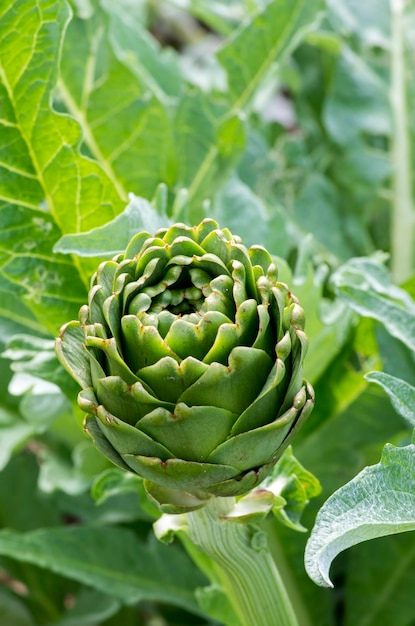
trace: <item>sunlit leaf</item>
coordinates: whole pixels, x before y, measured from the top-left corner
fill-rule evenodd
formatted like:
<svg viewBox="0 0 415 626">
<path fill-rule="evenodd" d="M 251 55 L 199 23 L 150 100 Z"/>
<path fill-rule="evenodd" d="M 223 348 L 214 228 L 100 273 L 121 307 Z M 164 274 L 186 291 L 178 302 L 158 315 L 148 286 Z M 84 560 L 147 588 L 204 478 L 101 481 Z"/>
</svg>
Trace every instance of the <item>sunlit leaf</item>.
<svg viewBox="0 0 415 626">
<path fill-rule="evenodd" d="M 55 244 L 54 251 L 66 254 L 72 253 L 84 257 L 112 257 L 120 253 L 124 252 L 129 242 L 136 233 L 143 231 L 153 234 L 160 228 L 168 226 L 171 222 L 166 215 L 162 215 L 155 210 L 154 206 L 144 199 L 131 195 L 130 202 L 124 211 L 111 221 L 104 225 L 83 233 L 65 235 Z"/>
</svg>

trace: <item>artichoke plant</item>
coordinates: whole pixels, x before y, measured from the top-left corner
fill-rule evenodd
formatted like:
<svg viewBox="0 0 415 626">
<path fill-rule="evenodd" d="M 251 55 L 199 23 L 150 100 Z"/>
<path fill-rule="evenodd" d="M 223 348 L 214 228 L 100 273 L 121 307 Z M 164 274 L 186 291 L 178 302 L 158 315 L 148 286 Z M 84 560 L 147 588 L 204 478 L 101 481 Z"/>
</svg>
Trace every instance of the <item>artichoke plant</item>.
<svg viewBox="0 0 415 626">
<path fill-rule="evenodd" d="M 81 307 L 78 320 L 64 325 L 56 342 L 57 357 L 82 388 L 78 397 L 79 406 L 86 412 L 85 427 L 98 449 L 114 463 L 145 478 L 148 489 L 181 490 L 202 499 L 212 496 L 234 496 L 244 494 L 260 483 L 270 471 L 313 407 L 313 389 L 302 377 L 302 364 L 307 345 L 303 310 L 285 283 L 278 281 L 277 269 L 268 252 L 261 246 L 246 248 L 238 238 L 211 219 L 206 219 L 195 228 L 177 224 L 159 231 L 153 236 L 146 232 L 136 233 L 123 254 L 101 264 L 92 278 L 87 304 Z"/>
</svg>

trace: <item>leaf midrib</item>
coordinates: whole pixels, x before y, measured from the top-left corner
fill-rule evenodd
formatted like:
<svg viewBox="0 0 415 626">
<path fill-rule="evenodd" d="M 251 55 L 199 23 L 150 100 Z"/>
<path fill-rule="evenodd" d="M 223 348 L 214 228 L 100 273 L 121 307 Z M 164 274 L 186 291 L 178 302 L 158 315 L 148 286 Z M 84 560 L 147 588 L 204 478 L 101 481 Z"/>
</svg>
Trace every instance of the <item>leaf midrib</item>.
<svg viewBox="0 0 415 626">
<path fill-rule="evenodd" d="M 0 553 L 24 562 L 29 562 L 72 578 L 76 579 L 75 572 L 77 571 L 98 576 L 103 583 L 117 581 L 134 589 L 138 596 L 145 597 L 141 591 L 148 591 L 156 598 L 156 581 L 152 585 L 150 580 L 143 574 L 128 574 L 124 571 L 114 569 L 82 560 L 59 554 L 55 564 L 51 554 L 49 554 L 36 544 L 36 538 L 45 537 L 49 531 L 34 531 L 35 537 L 30 537 L 31 541 L 35 540 L 35 544 L 31 547 L 23 541 L 22 550 L 20 541 L 18 550 L 13 550 L 13 543 L 19 540 L 16 532 L 6 529 L 0 532 Z M 174 586 L 164 579 L 163 584 L 163 590 L 173 598 L 178 596 L 184 598 L 188 604 L 195 605 L 193 591 Z M 81 581 L 103 590 L 101 585 L 94 585 L 90 579 Z M 122 593 L 116 595 L 125 600 L 126 596 Z M 9 542 L 7 536 L 11 534 L 12 541 Z M 63 541 L 65 537 L 65 532 L 61 532 Z"/>
<path fill-rule="evenodd" d="M 58 88 L 71 116 L 77 121 L 81 128 L 84 141 L 98 162 L 113 184 L 117 192 L 123 201 L 128 202 L 128 193 L 118 179 L 109 161 L 104 156 L 96 141 L 89 124 L 85 112 L 77 105 L 61 75 L 58 81 Z"/>
<path fill-rule="evenodd" d="M 272 48 L 253 79 L 239 98 L 233 104 L 227 113 L 222 116 L 218 122 L 219 125 L 226 119 L 240 113 L 250 98 L 268 70 L 278 52 L 283 46 L 294 21 L 297 19 L 303 8 L 305 2 L 298 2 L 292 18 L 283 30 L 281 35 L 276 44 Z M 189 202 L 196 195 L 197 191 L 219 153 L 219 149 L 216 145 L 212 145 L 207 154 L 191 184 L 188 190 L 188 194 Z"/>
</svg>

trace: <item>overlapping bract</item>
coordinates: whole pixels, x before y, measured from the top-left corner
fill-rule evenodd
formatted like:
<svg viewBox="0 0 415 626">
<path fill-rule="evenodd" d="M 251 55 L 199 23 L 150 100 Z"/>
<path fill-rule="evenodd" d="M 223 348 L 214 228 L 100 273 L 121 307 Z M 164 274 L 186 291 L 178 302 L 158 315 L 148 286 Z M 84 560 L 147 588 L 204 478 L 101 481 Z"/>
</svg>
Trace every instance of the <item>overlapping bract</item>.
<svg viewBox="0 0 415 626">
<path fill-rule="evenodd" d="M 207 219 L 192 229 L 180 223 L 158 231 L 154 237 L 140 232 L 131 241 L 125 253 L 101 264 L 92 279 L 88 302 L 80 311 L 79 320 L 64 325 L 56 342 L 57 357 L 82 387 L 77 402 L 86 413 L 85 427 L 99 449 L 119 467 L 135 472 L 163 490 L 180 489 L 200 497 L 240 495 L 255 487 L 269 472 L 313 406 L 313 389 L 302 378 L 302 363 L 307 346 L 303 311 L 287 286 L 278 280 L 276 267 L 267 251 L 258 245 L 248 249 L 226 229 L 220 230 L 215 220 Z"/>
</svg>

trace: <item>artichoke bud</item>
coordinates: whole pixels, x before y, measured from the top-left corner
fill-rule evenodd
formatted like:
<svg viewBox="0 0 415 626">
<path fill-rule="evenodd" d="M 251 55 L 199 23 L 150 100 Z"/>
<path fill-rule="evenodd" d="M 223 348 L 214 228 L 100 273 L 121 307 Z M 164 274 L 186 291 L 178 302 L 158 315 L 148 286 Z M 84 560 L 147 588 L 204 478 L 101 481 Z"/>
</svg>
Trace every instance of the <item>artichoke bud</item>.
<svg viewBox="0 0 415 626">
<path fill-rule="evenodd" d="M 56 342 L 56 352 L 61 363 L 82 387 L 78 398 L 79 406 L 86 412 L 85 427 L 99 450 L 118 466 L 142 476 L 151 495 L 172 493 L 171 501 L 177 505 L 179 490 L 187 494 L 183 501 L 204 503 L 210 496 L 239 496 L 253 489 L 265 478 L 313 407 L 313 389 L 302 377 L 302 365 L 307 345 L 304 329 L 304 312 L 286 285 L 278 281 L 278 272 L 268 252 L 259 245 L 248 249 L 226 229 L 220 230 L 215 220 L 207 219 L 192 228 L 180 223 L 160 230 L 152 237 L 147 233 L 136 233 L 123 254 L 101 264 L 92 278 L 87 304 L 81 307 L 78 320 L 64 325 Z"/>
</svg>

